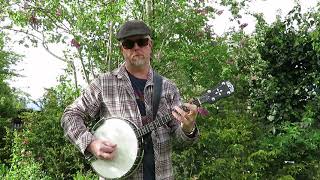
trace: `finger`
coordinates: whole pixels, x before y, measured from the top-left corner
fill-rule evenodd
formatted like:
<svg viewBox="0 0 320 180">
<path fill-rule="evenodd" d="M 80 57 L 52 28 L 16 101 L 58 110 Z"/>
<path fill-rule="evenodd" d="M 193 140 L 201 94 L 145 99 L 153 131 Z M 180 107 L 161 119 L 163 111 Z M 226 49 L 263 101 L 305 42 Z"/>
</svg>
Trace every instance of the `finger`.
<svg viewBox="0 0 320 180">
<path fill-rule="evenodd" d="M 115 151 L 115 147 L 107 146 L 102 146 L 100 150 L 104 153 L 113 153 L 111 152 Z"/>
<path fill-rule="evenodd" d="M 184 116 L 183 117 L 187 115 L 187 112 L 186 112 L 179 107 L 177 106 L 174 107 L 174 108 L 179 115 L 180 113 L 180 116 Z"/>
<path fill-rule="evenodd" d="M 115 158 L 116 152 L 114 151 L 111 153 L 102 153 L 100 156 L 100 158 L 108 160 L 111 160 Z"/>
<path fill-rule="evenodd" d="M 180 115 L 178 115 L 178 113 L 176 111 L 172 111 L 172 116 L 173 114 L 174 118 L 180 121 L 182 121 L 180 119 Z"/>
<path fill-rule="evenodd" d="M 189 114 L 196 114 L 197 112 L 197 106 L 193 104 L 188 103 L 184 103 L 184 107 L 185 105 L 189 110 Z"/>
<path fill-rule="evenodd" d="M 187 119 L 186 118 L 182 116 L 178 113 L 174 111 L 172 111 L 172 115 L 175 116 L 173 117 L 182 123 L 184 123 Z"/>
<path fill-rule="evenodd" d="M 117 145 L 109 141 L 103 141 L 103 143 L 105 146 L 109 146 L 115 148 Z"/>
</svg>

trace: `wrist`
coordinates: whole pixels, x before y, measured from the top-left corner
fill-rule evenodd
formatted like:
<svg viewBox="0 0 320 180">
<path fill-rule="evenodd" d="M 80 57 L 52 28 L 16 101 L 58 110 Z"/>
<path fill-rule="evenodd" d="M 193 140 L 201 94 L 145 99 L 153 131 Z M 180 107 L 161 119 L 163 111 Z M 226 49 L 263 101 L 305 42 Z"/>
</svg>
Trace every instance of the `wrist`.
<svg viewBox="0 0 320 180">
<path fill-rule="evenodd" d="M 190 135 L 193 134 L 196 128 L 195 124 L 190 127 L 184 127 L 182 124 L 182 130 L 186 135 Z"/>
</svg>

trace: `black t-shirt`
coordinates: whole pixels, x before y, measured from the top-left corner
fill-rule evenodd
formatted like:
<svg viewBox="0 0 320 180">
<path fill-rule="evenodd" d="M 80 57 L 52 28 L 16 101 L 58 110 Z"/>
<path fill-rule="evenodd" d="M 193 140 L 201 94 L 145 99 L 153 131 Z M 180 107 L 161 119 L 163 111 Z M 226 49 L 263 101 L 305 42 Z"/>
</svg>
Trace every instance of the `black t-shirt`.
<svg viewBox="0 0 320 180">
<path fill-rule="evenodd" d="M 150 132 L 143 137 L 144 139 L 144 147 L 143 168 L 143 172 L 144 180 L 155 180 L 155 169 L 154 152 L 152 140 Z M 143 124 L 144 125 L 148 122 L 144 121 L 147 119 L 146 116 L 146 110 L 144 102 L 144 89 L 147 80 L 134 77 L 133 75 L 128 72 L 131 83 L 135 93 L 136 101 L 138 105 L 141 116 L 142 116 Z"/>
</svg>

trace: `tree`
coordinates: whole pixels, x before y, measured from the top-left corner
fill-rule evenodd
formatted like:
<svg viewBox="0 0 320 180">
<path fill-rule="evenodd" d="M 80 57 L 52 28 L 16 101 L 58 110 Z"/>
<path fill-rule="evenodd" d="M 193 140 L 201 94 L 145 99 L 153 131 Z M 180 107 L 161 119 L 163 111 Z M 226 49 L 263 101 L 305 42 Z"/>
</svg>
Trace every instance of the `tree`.
<svg viewBox="0 0 320 180">
<path fill-rule="evenodd" d="M 252 158 L 256 159 L 260 167 L 259 173 L 262 178 L 276 178 L 290 176 L 296 179 L 319 179 L 319 173 L 318 168 L 319 162 L 319 139 L 320 135 L 319 126 L 319 82 L 319 26 L 318 20 L 319 16 L 318 11 L 301 14 L 301 7 L 298 3 L 283 21 L 279 19 L 269 27 L 262 23 L 257 29 L 259 42 L 257 48 L 261 57 L 260 61 L 253 62 L 252 66 L 254 70 L 255 78 L 251 80 L 250 92 L 251 90 L 250 101 L 253 112 L 258 120 L 264 123 L 265 137 L 260 140 L 260 151 L 255 154 Z M 262 157 L 269 154 L 269 158 Z"/>
<path fill-rule="evenodd" d="M 81 2 L 79 1 L 61 1 L 57 0 L 39 1 L 25 1 L 20 0 L 12 2 L 7 1 L 2 5 L 3 13 L 3 20 L 10 21 L 9 25 L 1 27 L 0 28 L 18 33 L 23 37 L 19 43 L 24 44 L 28 47 L 31 44 L 36 46 L 40 44 L 51 54 L 58 59 L 68 63 L 69 71 L 73 76 L 74 83 L 78 88 L 78 78 L 83 78 L 88 84 L 92 78 L 96 76 L 98 70 L 109 70 L 119 64 L 119 56 L 117 56 L 117 44 L 114 36 L 115 32 L 121 21 L 120 14 L 124 9 L 125 1 L 112 1 L 108 2 L 90 1 Z M 64 53 L 64 57 L 60 57 L 54 54 L 49 48 L 50 43 L 65 45 L 67 48 Z M 78 65 L 80 65 L 80 70 L 82 77 L 78 76 Z"/>
<path fill-rule="evenodd" d="M 25 107 L 25 102 L 18 93 L 15 89 L 11 88 L 7 82 L 11 78 L 17 74 L 10 68 L 13 64 L 17 63 L 20 57 L 14 53 L 8 50 L 5 50 L 5 34 L 1 33 L 0 36 L 0 140 L 1 138 L 0 145 L 0 155 L 1 159 L 0 163 L 6 163 L 10 157 L 11 139 L 6 139 L 7 134 L 7 130 L 11 128 L 11 119 L 17 116 L 18 110 Z"/>
</svg>

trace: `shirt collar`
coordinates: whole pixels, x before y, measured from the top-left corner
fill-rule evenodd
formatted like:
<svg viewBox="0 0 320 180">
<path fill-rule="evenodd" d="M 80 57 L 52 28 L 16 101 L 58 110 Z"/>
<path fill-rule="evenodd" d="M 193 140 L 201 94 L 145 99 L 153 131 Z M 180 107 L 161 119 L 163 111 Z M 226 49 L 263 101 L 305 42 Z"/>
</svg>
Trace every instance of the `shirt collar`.
<svg viewBox="0 0 320 180">
<path fill-rule="evenodd" d="M 122 64 L 121 64 L 119 68 L 115 69 L 112 73 L 114 75 L 118 78 L 121 79 L 125 77 L 126 78 L 129 80 L 129 77 L 127 72 L 125 68 L 125 63 L 124 63 Z M 153 69 L 151 68 L 150 67 L 147 78 L 146 86 L 149 85 L 153 85 Z"/>
</svg>

